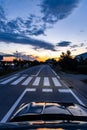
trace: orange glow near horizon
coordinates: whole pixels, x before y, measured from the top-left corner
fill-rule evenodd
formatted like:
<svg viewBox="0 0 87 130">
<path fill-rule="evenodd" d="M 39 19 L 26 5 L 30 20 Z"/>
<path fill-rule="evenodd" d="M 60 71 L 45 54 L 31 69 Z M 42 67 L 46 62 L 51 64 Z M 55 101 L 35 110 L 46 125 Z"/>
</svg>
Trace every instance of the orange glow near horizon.
<svg viewBox="0 0 87 130">
<path fill-rule="evenodd" d="M 45 62 L 48 58 L 44 57 L 39 57 L 35 60 L 37 60 L 41 62 Z"/>
<path fill-rule="evenodd" d="M 55 59 L 57 62 L 59 59 L 59 57 L 53 57 L 55 58 L 51 57 L 53 58 L 49 57 L 51 58 L 47 57 L 39 57 L 35 60 L 41 61 L 39 62 L 44 62 L 49 59 Z"/>
<path fill-rule="evenodd" d="M 55 59 L 57 61 L 60 59 L 57 57 L 58 58 L 54 57 L 55 58 L 51 57 L 53 58 L 45 57 L 37 57 L 36 60 L 40 62 L 44 62 L 49 59 L 53 59 L 51 58 Z M 11 61 L 11 62 L 16 58 L 14 57 L 3 57 L 3 60 L 1 61 L 9 61 L 7 62 Z"/>
<path fill-rule="evenodd" d="M 13 61 L 15 58 L 16 57 L 3 57 L 3 61 Z"/>
</svg>

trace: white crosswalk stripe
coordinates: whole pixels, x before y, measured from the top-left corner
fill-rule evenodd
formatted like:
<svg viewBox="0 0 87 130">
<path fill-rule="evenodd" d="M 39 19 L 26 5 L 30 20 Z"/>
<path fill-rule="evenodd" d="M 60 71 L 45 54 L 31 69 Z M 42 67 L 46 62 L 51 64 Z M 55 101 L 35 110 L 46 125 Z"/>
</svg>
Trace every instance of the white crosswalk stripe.
<svg viewBox="0 0 87 130">
<path fill-rule="evenodd" d="M 70 93 L 70 89 L 58 89 L 58 92 L 63 93 Z"/>
<path fill-rule="evenodd" d="M 58 86 L 62 86 L 58 79 L 56 77 L 52 77 L 52 79 L 55 87 L 56 86 L 57 87 Z"/>
<path fill-rule="evenodd" d="M 44 77 L 44 81 L 43 86 L 50 86 L 49 78 L 48 77 Z"/>
<path fill-rule="evenodd" d="M 21 77 L 19 78 L 15 81 L 12 83 L 10 84 L 12 85 L 16 85 L 24 79 L 26 77 Z"/>
<path fill-rule="evenodd" d="M 24 85 L 28 85 L 32 79 L 34 77 L 29 77 L 21 84 Z"/>
<path fill-rule="evenodd" d="M 8 79 L 0 83 L 1 84 L 6 84 L 17 78 L 17 76 L 15 76 L 13 77 Z"/>
<path fill-rule="evenodd" d="M 23 75 L 20 77 L 17 75 L 14 76 L 1 82 L 0 83 L 1 84 L 7 84 L 8 83 L 12 85 L 16 85 L 20 83 L 20 85 L 24 85 L 25 86 L 29 85 L 30 82 L 31 84 L 31 86 L 37 86 L 41 85 L 40 82 L 41 84 L 42 82 L 42 86 L 49 87 L 51 86 L 51 82 L 53 82 L 54 86 L 57 87 L 61 87 L 62 85 L 60 81 L 57 77 L 35 77 L 35 78 L 32 76 L 27 77 Z"/>
<path fill-rule="evenodd" d="M 28 88 L 28 91 L 31 92 L 35 92 L 36 90 L 36 88 Z"/>
<path fill-rule="evenodd" d="M 35 81 L 33 82 L 33 86 L 38 86 L 40 82 L 41 77 L 40 79 L 40 77 L 36 77 Z"/>
<path fill-rule="evenodd" d="M 53 92 L 53 89 L 42 89 L 42 92 Z"/>
</svg>

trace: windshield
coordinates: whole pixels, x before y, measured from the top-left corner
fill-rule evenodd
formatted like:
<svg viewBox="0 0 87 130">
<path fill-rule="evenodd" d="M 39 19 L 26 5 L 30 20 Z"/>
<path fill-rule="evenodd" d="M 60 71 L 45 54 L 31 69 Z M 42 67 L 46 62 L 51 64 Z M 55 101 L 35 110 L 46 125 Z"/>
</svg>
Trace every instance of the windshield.
<svg viewBox="0 0 87 130">
<path fill-rule="evenodd" d="M 73 119 L 73 121 L 86 121 L 87 113 L 87 19 L 86 15 L 87 9 L 87 0 L 0 0 L 0 123 L 6 123 L 10 122 L 14 118 L 25 116 L 24 120 L 28 119 L 29 121 L 37 117 L 41 120 L 41 116 L 47 115 L 43 119 L 53 120 L 53 121 L 59 117 L 63 120 L 70 121 Z"/>
</svg>

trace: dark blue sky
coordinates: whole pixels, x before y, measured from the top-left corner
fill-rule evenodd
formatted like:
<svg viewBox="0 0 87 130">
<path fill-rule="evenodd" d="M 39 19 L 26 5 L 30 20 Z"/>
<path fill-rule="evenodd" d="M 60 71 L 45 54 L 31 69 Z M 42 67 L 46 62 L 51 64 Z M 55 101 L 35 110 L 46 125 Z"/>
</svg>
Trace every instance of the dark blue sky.
<svg viewBox="0 0 87 130">
<path fill-rule="evenodd" d="M 86 4 L 87 6 L 87 1 L 85 0 L 0 0 L 0 52 L 11 53 L 18 51 L 23 54 L 36 56 L 43 57 L 57 57 L 62 51 L 66 51 L 70 49 L 72 51 L 73 55 L 81 53 L 87 51 L 87 18 L 86 14 L 87 10 Z"/>
</svg>

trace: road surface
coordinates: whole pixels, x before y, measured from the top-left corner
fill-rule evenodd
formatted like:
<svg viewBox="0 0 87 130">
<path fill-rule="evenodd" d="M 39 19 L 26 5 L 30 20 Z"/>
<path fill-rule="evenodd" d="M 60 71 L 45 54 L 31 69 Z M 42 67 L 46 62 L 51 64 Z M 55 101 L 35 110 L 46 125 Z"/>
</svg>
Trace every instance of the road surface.
<svg viewBox="0 0 87 130">
<path fill-rule="evenodd" d="M 0 79 L 0 121 L 3 122 L 7 122 L 10 117 L 17 109 L 23 102 L 28 103 L 33 101 L 37 101 L 37 102 L 41 101 L 55 102 L 70 102 L 83 104 L 82 100 L 80 100 L 78 96 L 70 89 L 68 87 L 61 79 L 50 67 L 51 66 L 45 65 L 38 65 L 40 66 L 33 67 L 21 72 L 14 74 L 11 75 L 7 77 Z"/>
</svg>

